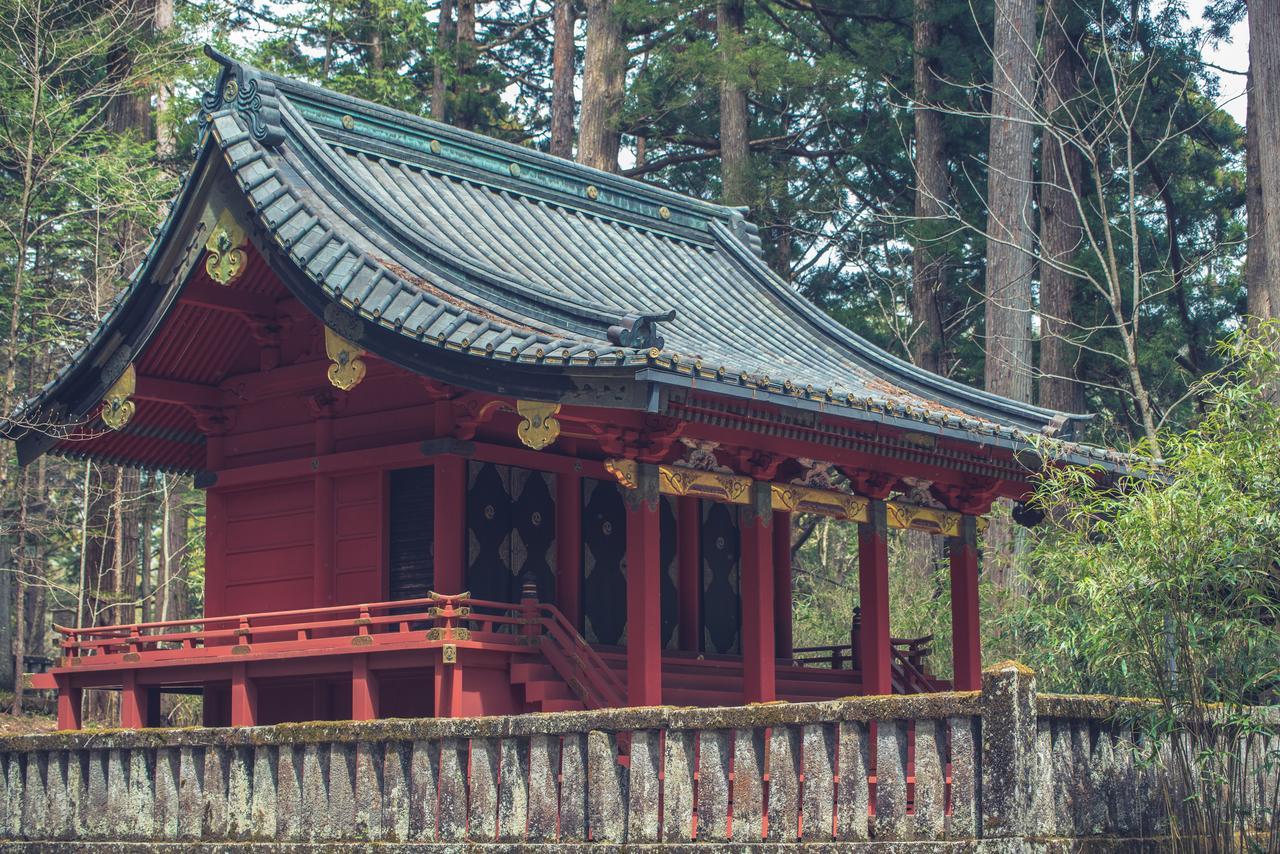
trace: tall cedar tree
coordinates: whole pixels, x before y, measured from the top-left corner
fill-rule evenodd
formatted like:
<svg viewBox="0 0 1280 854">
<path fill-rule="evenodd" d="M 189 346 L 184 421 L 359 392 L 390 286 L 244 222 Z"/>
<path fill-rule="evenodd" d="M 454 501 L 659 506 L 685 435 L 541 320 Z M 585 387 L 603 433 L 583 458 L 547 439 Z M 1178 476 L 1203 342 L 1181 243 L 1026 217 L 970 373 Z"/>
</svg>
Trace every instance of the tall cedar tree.
<svg viewBox="0 0 1280 854">
<path fill-rule="evenodd" d="M 1023 402 L 1032 400 L 1032 344 L 1031 299 L 1034 267 L 1032 258 L 1034 213 L 1031 209 L 1034 131 L 1030 107 L 1035 97 L 1036 0 L 995 0 L 990 138 L 988 153 L 988 198 L 985 327 L 985 385 L 988 390 Z"/>
<path fill-rule="evenodd" d="M 1072 413 L 1084 411 L 1084 388 L 1077 378 L 1079 351 L 1070 337 L 1078 333 L 1075 324 L 1076 277 L 1054 264 L 1040 265 L 1041 352 L 1040 405 Z M 1070 265 L 1083 239 L 1077 197 L 1082 191 L 1083 167 L 1079 150 L 1071 145 L 1063 145 L 1057 135 L 1045 134 L 1041 154 L 1040 225 L 1041 250 L 1046 259 Z M 1051 118 L 1062 110 L 1080 109 L 1076 102 L 1079 79 L 1079 48 L 1067 29 L 1066 0 L 1046 0 L 1043 27 L 1044 79 L 1041 86 L 1042 112 Z"/>
<path fill-rule="evenodd" d="M 615 11 L 614 0 L 586 0 L 587 26 L 579 134 L 578 161 L 586 165 L 612 172 L 617 172 L 620 141 L 619 119 L 623 103 L 627 54 L 622 23 Z"/>
<path fill-rule="evenodd" d="M 575 105 L 576 45 L 574 0 L 555 0 L 554 17 L 552 85 L 550 131 L 550 154 L 571 159 L 573 152 Z"/>
</svg>

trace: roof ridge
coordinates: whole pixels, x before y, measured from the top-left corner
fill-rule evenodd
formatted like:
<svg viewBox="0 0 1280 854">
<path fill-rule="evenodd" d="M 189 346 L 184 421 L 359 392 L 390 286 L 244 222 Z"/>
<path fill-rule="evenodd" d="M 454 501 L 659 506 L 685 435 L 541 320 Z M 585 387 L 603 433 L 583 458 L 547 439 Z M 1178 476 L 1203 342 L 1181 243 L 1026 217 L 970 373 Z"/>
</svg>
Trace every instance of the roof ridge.
<svg viewBox="0 0 1280 854">
<path fill-rule="evenodd" d="M 202 96 L 202 128 L 213 113 L 233 107 L 247 123 L 258 141 L 273 147 L 284 141 L 279 98 L 283 95 L 307 122 L 320 126 L 338 144 L 373 143 L 375 147 L 392 147 L 411 151 L 428 160 L 423 167 L 481 181 L 554 204 L 567 204 L 590 214 L 617 218 L 680 236 L 700 235 L 705 243 L 710 221 L 723 222 L 751 251 L 761 252 L 758 228 L 745 219 L 746 208 L 726 206 L 482 134 L 252 66 L 205 45 L 206 54 L 223 66 L 214 90 Z"/>
</svg>

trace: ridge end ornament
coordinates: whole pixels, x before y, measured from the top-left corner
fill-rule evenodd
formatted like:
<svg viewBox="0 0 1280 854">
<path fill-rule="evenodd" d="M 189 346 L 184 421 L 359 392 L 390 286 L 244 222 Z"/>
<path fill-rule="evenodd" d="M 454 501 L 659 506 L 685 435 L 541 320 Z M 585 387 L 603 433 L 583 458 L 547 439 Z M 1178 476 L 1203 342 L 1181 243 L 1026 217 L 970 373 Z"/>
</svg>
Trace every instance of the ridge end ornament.
<svg viewBox="0 0 1280 854">
<path fill-rule="evenodd" d="M 326 355 L 332 362 L 326 374 L 332 386 L 344 391 L 348 391 L 360 383 L 366 375 L 367 367 L 362 358 L 366 351 L 343 337 L 326 325 L 324 329 L 325 337 Z"/>
<path fill-rule="evenodd" d="M 526 446 L 534 450 L 542 450 L 554 442 L 561 433 L 560 421 L 553 416 L 558 414 L 562 405 L 558 403 L 518 400 L 516 404 L 517 413 L 524 419 L 517 428 L 518 439 Z"/>
<path fill-rule="evenodd" d="M 105 425 L 112 430 L 119 430 L 126 425 L 136 412 L 136 403 L 130 399 L 136 389 L 136 373 L 133 365 L 129 364 L 106 393 L 100 416 Z"/>
<path fill-rule="evenodd" d="M 244 249 L 247 243 L 247 238 L 244 230 L 229 210 L 223 210 L 218 219 L 205 245 L 208 255 L 205 262 L 206 272 L 212 280 L 223 286 L 231 285 L 244 271 L 247 265 L 248 257 Z"/>
</svg>

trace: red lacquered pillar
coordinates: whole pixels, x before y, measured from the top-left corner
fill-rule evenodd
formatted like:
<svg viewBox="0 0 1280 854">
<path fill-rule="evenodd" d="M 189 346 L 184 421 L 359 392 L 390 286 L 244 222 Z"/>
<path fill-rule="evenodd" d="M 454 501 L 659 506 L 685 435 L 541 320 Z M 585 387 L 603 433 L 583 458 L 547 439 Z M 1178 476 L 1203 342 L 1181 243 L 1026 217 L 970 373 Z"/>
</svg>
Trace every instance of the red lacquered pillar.
<svg viewBox="0 0 1280 854">
<path fill-rule="evenodd" d="M 793 586 L 791 558 L 791 512 L 775 512 L 773 516 L 772 549 L 773 553 L 775 649 L 776 659 L 789 661 L 793 655 Z"/>
<path fill-rule="evenodd" d="M 625 491 L 627 526 L 626 538 L 627 552 L 627 647 L 628 705 L 633 706 L 656 706 L 662 703 L 662 671 L 660 572 L 660 526 L 658 476 L 656 466 L 641 463 L 637 468 L 637 488 Z"/>
<path fill-rule="evenodd" d="M 699 499 L 695 497 L 684 496 L 677 498 L 677 536 L 678 596 L 678 631 L 679 649 L 695 653 L 701 649 L 700 624 L 701 564 L 700 541 L 701 515 Z"/>
<path fill-rule="evenodd" d="M 352 720 L 361 721 L 374 720 L 378 718 L 378 703 L 379 695 L 377 674 L 369 668 L 369 655 L 354 655 L 352 659 Z"/>
<path fill-rule="evenodd" d="M 560 611 L 576 629 L 581 630 L 582 531 L 581 526 L 582 511 L 581 478 L 577 473 L 561 473 L 556 476 L 556 597 Z"/>
<path fill-rule="evenodd" d="M 888 583 L 888 550 L 886 504 L 881 500 L 871 500 L 868 506 L 868 522 L 860 523 L 858 541 L 861 620 L 859 647 L 861 675 L 864 695 L 892 694 L 892 679 Z"/>
<path fill-rule="evenodd" d="M 740 516 L 741 560 L 742 644 L 745 702 L 768 702 L 776 699 L 776 666 L 773 600 L 774 588 L 773 561 L 773 513 L 771 505 L 771 485 L 757 480 L 752 484 L 750 502 L 742 508 Z"/>
<path fill-rule="evenodd" d="M 959 536 L 948 538 L 951 586 L 954 688 L 958 690 L 981 690 L 981 649 L 978 583 L 979 569 L 976 538 L 977 518 L 968 514 L 961 516 Z"/>
<path fill-rule="evenodd" d="M 81 688 L 73 683 L 70 677 L 64 676 L 55 676 L 58 689 L 57 714 L 57 725 L 59 730 L 77 730 L 82 728 L 82 700 L 83 692 Z"/>
<path fill-rule="evenodd" d="M 139 729 L 147 726 L 146 716 L 147 706 L 146 688 L 138 684 L 136 670 L 128 670 L 123 673 L 120 703 L 120 727 L 126 729 Z"/>
<path fill-rule="evenodd" d="M 246 664 L 234 664 L 232 668 L 231 691 L 231 726 L 239 727 L 244 726 L 254 726 L 257 722 L 257 691 L 253 680 L 248 677 Z"/>
<path fill-rule="evenodd" d="M 433 587 L 436 592 L 454 595 L 465 590 L 465 548 L 466 460 L 459 455 L 447 454 L 436 458 L 434 475 L 434 576 Z"/>
</svg>

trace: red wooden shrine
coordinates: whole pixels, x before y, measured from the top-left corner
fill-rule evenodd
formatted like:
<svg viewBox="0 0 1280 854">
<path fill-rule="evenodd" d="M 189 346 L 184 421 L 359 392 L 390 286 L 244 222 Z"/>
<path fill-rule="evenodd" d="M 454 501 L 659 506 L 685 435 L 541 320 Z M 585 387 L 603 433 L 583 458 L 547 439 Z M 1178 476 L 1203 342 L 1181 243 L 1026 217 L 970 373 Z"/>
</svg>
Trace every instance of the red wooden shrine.
<svg viewBox="0 0 1280 854">
<path fill-rule="evenodd" d="M 204 102 L 202 152 L 144 263 L 106 321 L 58 379 L 8 422 L 24 463 L 45 452 L 193 474 L 206 495 L 205 617 L 181 622 L 64 628 L 61 663 L 34 683 L 59 690 L 59 725 L 77 728 L 85 688 L 120 689 L 123 726 L 155 724 L 161 692 L 202 692 L 207 724 L 253 725 L 292 720 L 491 714 L 655 704 L 712 705 L 980 687 L 977 529 L 995 497 L 1025 498 L 1037 433 L 1064 433 L 1072 418 L 981 393 L 914 369 L 830 322 L 769 271 L 743 214 L 258 71 L 218 56 L 225 71 Z M 858 523 L 860 620 L 848 645 L 797 650 L 792 639 L 791 523 L 794 513 L 819 513 Z M 951 566 L 954 683 L 934 679 L 924 667 L 928 639 L 895 639 L 890 632 L 888 531 L 910 526 L 945 538 Z M 1110 464 L 1092 448 L 1065 446 L 1066 459 Z"/>
</svg>

